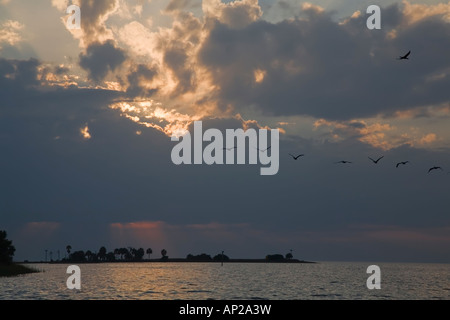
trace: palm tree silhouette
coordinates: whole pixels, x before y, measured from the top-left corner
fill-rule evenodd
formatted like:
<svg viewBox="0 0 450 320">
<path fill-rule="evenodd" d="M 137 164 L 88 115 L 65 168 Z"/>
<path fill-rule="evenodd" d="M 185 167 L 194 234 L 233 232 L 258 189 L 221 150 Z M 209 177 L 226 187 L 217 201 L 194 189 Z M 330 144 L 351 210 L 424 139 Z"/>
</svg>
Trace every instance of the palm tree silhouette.
<svg viewBox="0 0 450 320">
<path fill-rule="evenodd" d="M 91 259 L 93 255 L 91 251 L 89 250 L 88 249 L 85 253 L 85 255 L 87 259 L 87 261 L 91 261 Z"/>
<path fill-rule="evenodd" d="M 102 261 L 104 261 L 106 258 L 107 253 L 107 249 L 103 246 L 99 249 L 98 256 L 98 258 Z"/>
<path fill-rule="evenodd" d="M 70 254 L 72 247 L 69 245 L 67 245 L 66 248 L 66 250 L 68 254 L 68 259 L 70 259 Z"/>
<path fill-rule="evenodd" d="M 150 256 L 153 252 L 151 248 L 148 248 L 146 251 L 146 252 L 148 255 L 149 260 L 150 260 Z"/>
</svg>

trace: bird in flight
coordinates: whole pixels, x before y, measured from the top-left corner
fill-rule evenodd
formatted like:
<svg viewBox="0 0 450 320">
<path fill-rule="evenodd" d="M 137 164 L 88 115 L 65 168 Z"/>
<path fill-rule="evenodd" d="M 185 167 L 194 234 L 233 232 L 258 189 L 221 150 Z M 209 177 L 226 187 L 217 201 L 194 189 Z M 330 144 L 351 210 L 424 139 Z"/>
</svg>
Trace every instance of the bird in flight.
<svg viewBox="0 0 450 320">
<path fill-rule="evenodd" d="M 223 150 L 227 150 L 230 151 L 234 149 L 237 149 L 237 146 L 233 146 L 235 147 L 227 148 L 223 148 Z"/>
<path fill-rule="evenodd" d="M 404 162 L 400 162 L 396 164 L 396 168 L 400 167 L 398 166 L 401 165 L 406 165 L 406 164 L 410 162 L 408 161 L 402 161 Z"/>
<path fill-rule="evenodd" d="M 408 52 L 408 53 L 403 56 L 401 56 L 397 59 L 400 60 L 409 60 L 409 58 L 408 58 L 411 53 L 411 51 Z"/>
<path fill-rule="evenodd" d="M 444 170 L 442 168 L 438 166 L 435 166 L 431 168 L 428 170 L 428 174 L 429 173 L 434 170 L 441 169 L 439 170 Z"/>
<path fill-rule="evenodd" d="M 268 151 L 271 147 L 270 145 L 269 147 L 263 150 L 264 149 L 255 148 L 259 151 L 264 152 Z"/>
<path fill-rule="evenodd" d="M 378 164 L 379 161 L 383 158 L 385 157 L 383 156 L 380 157 L 376 160 L 375 160 L 370 157 L 368 157 L 374 164 Z"/>
<path fill-rule="evenodd" d="M 294 160 L 298 160 L 299 158 L 304 156 L 304 154 L 301 154 L 297 156 L 295 156 L 289 153 L 289 154 Z"/>
<path fill-rule="evenodd" d="M 342 160 L 342 161 L 335 162 L 335 164 L 340 164 L 338 163 L 346 164 L 353 163 L 349 161 Z"/>
</svg>

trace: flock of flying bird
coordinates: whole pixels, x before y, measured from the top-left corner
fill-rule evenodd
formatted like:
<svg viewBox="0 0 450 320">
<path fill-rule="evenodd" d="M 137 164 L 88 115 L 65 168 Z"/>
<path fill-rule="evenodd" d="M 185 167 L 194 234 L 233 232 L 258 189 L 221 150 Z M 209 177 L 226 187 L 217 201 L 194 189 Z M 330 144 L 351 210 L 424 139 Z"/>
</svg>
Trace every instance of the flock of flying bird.
<svg viewBox="0 0 450 320">
<path fill-rule="evenodd" d="M 399 57 L 398 60 L 409 60 L 409 56 L 412 52 L 410 51 L 404 55 Z M 432 172 L 434 170 L 439 170 L 443 171 L 444 170 L 442 167 L 438 166 L 434 166 L 430 168 L 429 167 L 428 173 Z M 289 154 L 294 160 L 298 160 L 300 158 L 305 156 L 305 154 L 302 154 L 294 155 L 290 153 Z M 370 157 L 368 157 L 374 164 L 378 164 L 379 161 L 385 157 L 383 156 L 380 157 L 376 159 L 376 160 Z M 335 164 L 350 164 L 353 162 L 345 160 L 340 160 L 342 161 L 335 162 Z M 405 165 L 411 162 L 409 161 L 401 161 L 396 164 L 396 168 L 397 168 L 401 165 Z M 257 148 L 256 149 L 261 152 L 265 152 L 269 150 L 271 148 L 269 145 L 269 147 L 265 149 L 261 149 Z M 233 149 L 237 149 L 236 145 L 235 147 L 228 148 L 224 148 L 222 149 L 230 151 Z M 447 173 L 450 174 L 450 172 Z"/>
<path fill-rule="evenodd" d="M 409 60 L 409 57 L 411 53 L 411 51 L 407 51 L 409 52 L 404 55 L 399 57 L 398 60 Z M 439 170 L 443 171 L 443 168 L 439 166 L 434 166 L 430 168 L 429 167 L 428 173 L 432 172 L 434 170 Z M 289 154 L 294 160 L 298 160 L 301 157 L 305 156 L 304 154 L 294 155 L 289 153 Z M 377 159 L 376 160 L 370 157 L 368 157 L 374 164 L 378 164 L 379 161 L 385 157 L 383 156 L 382 156 Z M 403 162 L 399 162 L 395 165 L 397 169 L 400 165 L 405 165 L 411 162 L 407 161 L 401 161 Z M 340 161 L 334 163 L 336 164 L 350 164 L 353 162 L 345 160 Z"/>
<path fill-rule="evenodd" d="M 439 170 L 443 171 L 444 170 L 442 167 L 438 166 L 434 166 L 430 168 L 429 167 L 428 173 L 429 173 L 434 170 Z M 302 157 L 306 155 L 304 154 L 294 155 L 290 153 L 288 154 L 295 160 L 297 160 Z M 376 160 L 370 157 L 368 157 L 374 164 L 378 164 L 379 161 L 385 157 L 383 156 L 380 157 L 376 159 Z M 340 160 L 342 161 L 335 162 L 335 164 L 350 164 L 353 162 L 345 160 Z M 411 162 L 409 161 L 401 161 L 403 162 L 399 162 L 396 164 L 396 168 L 397 168 L 401 165 L 405 165 Z M 450 175 L 450 172 L 448 172 L 449 173 Z"/>
</svg>

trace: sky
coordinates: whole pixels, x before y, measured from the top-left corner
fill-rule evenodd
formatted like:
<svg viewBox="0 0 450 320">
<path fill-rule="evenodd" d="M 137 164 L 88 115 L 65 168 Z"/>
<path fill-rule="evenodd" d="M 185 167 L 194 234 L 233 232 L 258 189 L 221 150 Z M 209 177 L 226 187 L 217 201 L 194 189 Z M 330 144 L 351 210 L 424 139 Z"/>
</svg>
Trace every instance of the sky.
<svg viewBox="0 0 450 320">
<path fill-rule="evenodd" d="M 295 258 L 316 261 L 427 262 L 450 262 L 450 15 L 450 2 L 430 0 L 400 1 L 312 0 L 308 2 L 289 0 L 129 0 L 39 0 L 0 0 L 0 229 L 5 229 L 16 248 L 15 260 L 44 260 L 45 249 L 63 257 L 68 244 L 75 250 L 96 250 L 104 245 L 109 251 L 119 247 L 153 248 L 155 258 L 165 248 L 169 257 L 178 258 L 191 254 L 219 254 L 222 250 L 231 258 L 263 258 L 268 254 L 292 252 Z M 175 165 L 170 158 L 175 144 L 170 138 L 193 130 L 193 121 L 203 121 L 203 128 L 280 130 L 280 166 L 277 175 L 261 176 L 258 165 Z M 66 8 L 73 3 L 81 8 L 81 29 L 68 29 Z M 381 30 L 366 27 L 368 5 L 381 7 Z M 410 50 L 409 60 L 397 60 Z M 289 154 L 306 154 L 296 161 Z M 443 168 L 427 173 L 433 165 Z M 383 157 L 376 165 L 369 160 Z M 344 159 L 352 164 L 335 164 Z M 410 163 L 395 167 L 402 160 Z"/>
</svg>

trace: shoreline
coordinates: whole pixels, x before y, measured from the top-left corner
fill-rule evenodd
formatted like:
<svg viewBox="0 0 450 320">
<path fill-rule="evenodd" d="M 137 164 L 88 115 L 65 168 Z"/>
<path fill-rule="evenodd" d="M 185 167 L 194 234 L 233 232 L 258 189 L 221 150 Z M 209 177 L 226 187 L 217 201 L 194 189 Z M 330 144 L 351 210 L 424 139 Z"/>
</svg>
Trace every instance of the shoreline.
<svg viewBox="0 0 450 320">
<path fill-rule="evenodd" d="M 35 269 L 24 265 L 26 263 L 22 263 L 14 262 L 15 263 L 7 264 L 0 264 L 0 278 L 3 277 L 13 277 L 22 275 L 26 274 L 35 273 L 37 273 L 41 271 Z"/>
<path fill-rule="evenodd" d="M 72 263 L 81 264 L 92 264 L 115 263 L 220 263 L 223 261 L 209 260 L 189 260 L 185 258 L 170 258 L 166 260 L 158 259 L 144 259 L 140 261 L 90 261 L 92 262 L 84 261 L 55 261 L 51 262 L 39 261 L 31 261 L 17 262 L 15 263 L 26 264 L 74 264 Z M 310 264 L 314 264 L 318 262 L 309 261 L 294 259 L 289 260 L 269 261 L 265 259 L 230 259 L 222 263 L 268 263 L 270 264 L 277 263 L 284 263 L 289 264 L 293 263 Z"/>
</svg>

